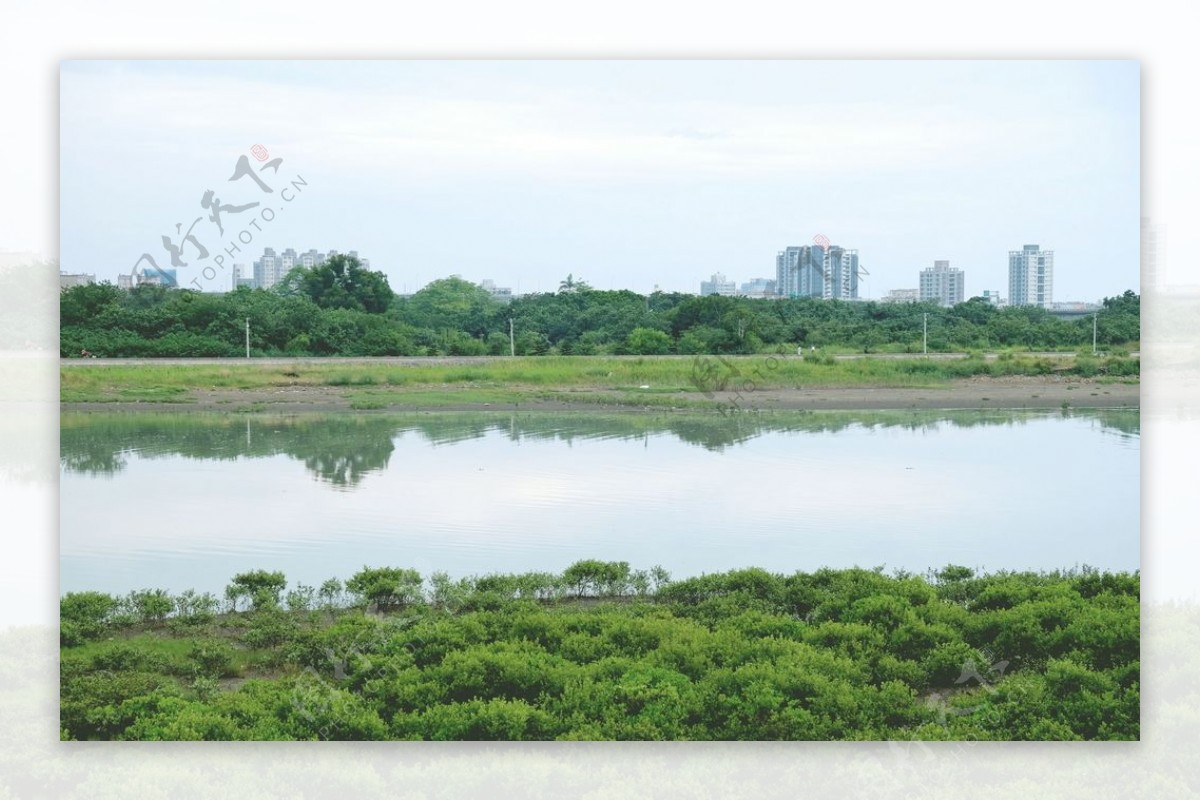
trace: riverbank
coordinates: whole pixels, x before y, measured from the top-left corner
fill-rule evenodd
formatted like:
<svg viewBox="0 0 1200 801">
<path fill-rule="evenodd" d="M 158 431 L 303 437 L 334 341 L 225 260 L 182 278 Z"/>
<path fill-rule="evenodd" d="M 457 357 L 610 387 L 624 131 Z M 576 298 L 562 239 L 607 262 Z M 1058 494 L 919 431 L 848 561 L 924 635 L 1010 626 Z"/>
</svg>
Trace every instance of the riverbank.
<svg viewBox="0 0 1200 801">
<path fill-rule="evenodd" d="M 1098 360 L 1067 355 L 1058 357 L 903 359 L 821 359 L 771 356 L 721 357 L 467 359 L 338 361 L 315 363 L 301 360 L 260 363 L 63 363 L 60 370 L 62 409 L 74 411 L 179 410 L 180 406 L 206 411 L 252 412 L 409 411 L 678 409 L 717 411 L 1014 408 L 1117 408 L 1141 406 L 1137 359 Z"/>
</svg>

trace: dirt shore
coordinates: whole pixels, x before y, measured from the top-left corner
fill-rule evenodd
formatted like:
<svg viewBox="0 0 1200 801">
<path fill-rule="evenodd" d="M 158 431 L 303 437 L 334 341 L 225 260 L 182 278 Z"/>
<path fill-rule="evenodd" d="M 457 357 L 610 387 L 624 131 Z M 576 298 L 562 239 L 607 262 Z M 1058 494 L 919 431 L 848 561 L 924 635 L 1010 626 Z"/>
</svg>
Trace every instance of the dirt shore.
<svg viewBox="0 0 1200 801">
<path fill-rule="evenodd" d="M 699 404 L 717 404 L 749 411 L 780 410 L 846 410 L 927 409 L 1038 409 L 1061 408 L 1064 402 L 1075 408 L 1109 408 L 1140 407 L 1140 384 L 1108 383 L 1057 376 L 980 377 L 956 381 L 936 388 L 906 388 L 862 386 L 772 389 L 706 394 L 695 392 L 648 396 L 656 410 L 671 408 L 671 399 L 679 399 L 681 408 L 694 408 Z M 138 401 L 95 403 L 62 403 L 61 408 L 68 411 L 202 411 L 327 412 L 352 410 L 349 388 L 328 386 L 295 386 L 275 388 L 224 390 L 192 390 L 179 402 Z M 652 405 L 639 403 L 627 393 L 617 394 L 610 390 L 573 388 L 556 391 L 554 400 L 532 395 L 515 402 L 489 403 L 448 401 L 434 405 L 406 402 L 401 391 L 389 397 L 386 407 L 371 411 L 470 411 L 503 410 L 589 411 L 640 410 Z"/>
</svg>

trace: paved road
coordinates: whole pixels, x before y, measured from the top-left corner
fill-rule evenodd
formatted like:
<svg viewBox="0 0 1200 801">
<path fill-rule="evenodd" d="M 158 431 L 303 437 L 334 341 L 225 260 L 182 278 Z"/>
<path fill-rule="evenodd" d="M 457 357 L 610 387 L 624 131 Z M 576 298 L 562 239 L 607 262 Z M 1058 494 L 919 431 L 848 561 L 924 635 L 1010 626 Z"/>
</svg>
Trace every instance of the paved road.
<svg viewBox="0 0 1200 801">
<path fill-rule="evenodd" d="M 95 367 L 141 365 L 232 365 L 243 364 L 266 365 L 323 364 L 383 364 L 397 366 L 485 364 L 510 359 L 503 356 L 448 356 L 444 357 L 254 357 L 249 359 L 239 358 L 74 358 L 60 359 L 63 366 Z M 893 360 L 904 360 L 925 358 L 943 360 L 966 358 L 967 353 L 933 353 L 927 354 L 888 353 L 884 354 L 842 354 L 834 357 L 839 360 L 854 360 L 866 358 Z M 641 358 L 692 360 L 694 356 L 613 356 L 596 358 L 634 359 Z M 1066 358 L 1074 354 L 1057 352 L 1032 352 L 1018 355 L 1048 358 Z M 997 353 L 986 353 L 985 358 L 991 361 L 999 357 Z M 777 358 L 797 358 L 794 354 Z M 737 358 L 749 359 L 755 356 L 742 356 Z M 1138 357 L 1141 353 L 1135 352 L 1131 356 Z M 758 354 L 762 357 L 772 354 Z"/>
</svg>

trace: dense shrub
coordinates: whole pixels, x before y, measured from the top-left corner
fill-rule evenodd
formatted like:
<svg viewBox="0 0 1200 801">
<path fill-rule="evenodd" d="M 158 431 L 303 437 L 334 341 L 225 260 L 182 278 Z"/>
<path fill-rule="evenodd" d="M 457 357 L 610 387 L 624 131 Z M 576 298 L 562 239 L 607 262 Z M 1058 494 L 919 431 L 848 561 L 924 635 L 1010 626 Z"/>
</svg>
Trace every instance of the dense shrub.
<svg viewBox="0 0 1200 801">
<path fill-rule="evenodd" d="M 259 598 L 249 611 L 228 613 L 174 629 L 143 624 L 155 616 L 121 616 L 117 599 L 100 593 L 70 593 L 61 600 L 64 634 L 60 667 L 62 736 L 77 739 L 747 739 L 1136 739 L 1139 735 L 1139 576 L 1092 570 L 980 575 L 962 566 L 949 566 L 924 578 L 874 569 L 825 569 L 786 577 L 753 567 L 669 582 L 663 570 L 633 571 L 626 562 L 580 560 L 561 573 L 496 574 L 457 580 L 436 572 L 427 583 L 406 567 L 365 568 L 345 583 L 354 598 L 343 598 L 341 582 L 331 578 L 318 589 L 297 585 L 286 610 L 262 594 L 281 590 L 282 573 L 240 573 L 231 585 Z M 177 614 L 195 616 L 203 597 L 188 592 L 176 597 Z M 364 614 L 367 602 L 390 614 Z M 309 611 L 319 597 L 323 613 Z"/>
</svg>

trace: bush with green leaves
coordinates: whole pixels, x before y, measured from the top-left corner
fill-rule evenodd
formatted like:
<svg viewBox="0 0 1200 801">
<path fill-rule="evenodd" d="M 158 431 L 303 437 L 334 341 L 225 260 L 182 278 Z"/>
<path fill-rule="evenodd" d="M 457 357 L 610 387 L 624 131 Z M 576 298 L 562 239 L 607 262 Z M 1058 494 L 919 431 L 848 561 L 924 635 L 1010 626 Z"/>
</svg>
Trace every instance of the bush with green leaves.
<svg viewBox="0 0 1200 801">
<path fill-rule="evenodd" d="M 332 579 L 286 608 L 269 605 L 178 628 L 148 627 L 121 616 L 111 595 L 72 593 L 62 599 L 64 621 L 112 639 L 64 639 L 60 668 L 62 735 L 69 739 L 557 739 L 569 740 L 1136 739 L 1140 735 L 1139 575 L 1083 568 L 1064 571 L 981 573 L 955 565 L 921 576 L 879 569 L 825 569 L 784 575 L 750 567 L 671 582 L 663 569 L 631 570 L 627 563 L 580 559 L 559 574 L 536 572 L 458 578 L 434 572 L 426 595 L 419 574 L 403 568 L 365 568 L 345 583 L 357 605 L 336 606 L 342 583 Z M 327 614 L 306 611 L 318 596 Z"/>
<path fill-rule="evenodd" d="M 424 598 L 422 590 L 423 579 L 416 570 L 395 567 L 371 568 L 365 567 L 345 582 L 345 588 L 358 597 L 361 603 L 374 605 L 378 611 L 385 611 L 409 604 L 421 602 Z"/>
</svg>

